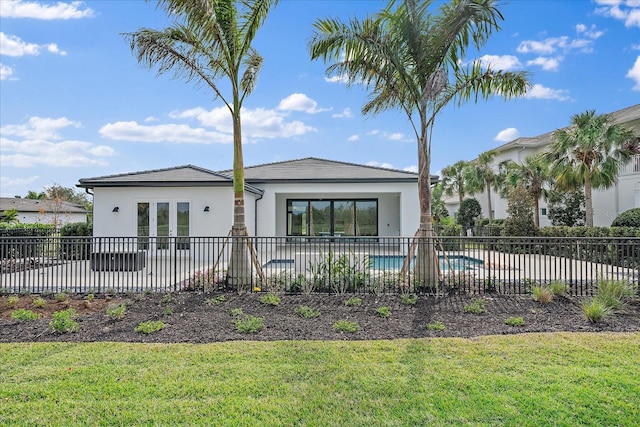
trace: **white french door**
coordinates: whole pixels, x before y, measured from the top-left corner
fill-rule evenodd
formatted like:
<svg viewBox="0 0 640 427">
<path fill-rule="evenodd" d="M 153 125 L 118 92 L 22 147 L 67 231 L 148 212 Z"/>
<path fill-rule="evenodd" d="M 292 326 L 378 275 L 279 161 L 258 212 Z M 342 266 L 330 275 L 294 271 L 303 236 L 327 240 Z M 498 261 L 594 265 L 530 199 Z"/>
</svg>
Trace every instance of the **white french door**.
<svg viewBox="0 0 640 427">
<path fill-rule="evenodd" d="M 187 251 L 191 248 L 189 243 L 190 227 L 190 205 L 189 201 L 173 200 L 154 200 L 137 202 L 137 234 L 140 249 L 147 249 L 164 254 L 174 253 L 178 251 Z"/>
</svg>

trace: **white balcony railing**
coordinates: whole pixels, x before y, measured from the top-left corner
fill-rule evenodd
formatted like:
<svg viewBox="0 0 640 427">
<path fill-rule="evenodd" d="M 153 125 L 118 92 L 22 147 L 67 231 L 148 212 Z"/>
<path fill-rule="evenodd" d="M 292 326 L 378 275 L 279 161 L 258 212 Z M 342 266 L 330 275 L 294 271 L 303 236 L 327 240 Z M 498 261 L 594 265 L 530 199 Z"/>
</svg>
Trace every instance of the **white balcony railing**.
<svg viewBox="0 0 640 427">
<path fill-rule="evenodd" d="M 621 168 L 619 175 L 620 176 L 626 176 L 630 175 L 639 174 L 640 176 L 640 155 L 636 155 L 632 157 L 631 161 Z"/>
</svg>

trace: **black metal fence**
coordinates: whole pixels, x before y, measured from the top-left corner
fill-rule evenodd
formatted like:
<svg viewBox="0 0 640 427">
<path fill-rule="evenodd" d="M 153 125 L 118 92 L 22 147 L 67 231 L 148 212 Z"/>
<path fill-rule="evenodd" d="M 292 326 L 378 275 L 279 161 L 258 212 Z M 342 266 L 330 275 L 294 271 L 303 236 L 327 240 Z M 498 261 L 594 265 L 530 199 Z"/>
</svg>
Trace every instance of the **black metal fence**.
<svg viewBox="0 0 640 427">
<path fill-rule="evenodd" d="M 533 286 L 558 281 L 566 284 L 571 295 L 591 295 L 598 280 L 623 280 L 638 284 L 640 267 L 640 238 L 568 238 L 440 237 L 432 240 L 403 237 L 351 238 L 343 237 L 296 238 L 278 237 L 233 238 L 229 237 L 160 237 L 156 238 L 108 237 L 28 237 L 0 238 L 0 291 L 14 293 L 70 292 L 83 293 L 198 290 L 210 291 L 227 290 L 300 293 L 319 292 L 342 293 L 477 293 L 494 292 L 508 294 L 528 293 Z M 415 273 L 417 250 L 420 245 L 436 249 L 431 252 L 436 281 Z M 235 261 L 246 274 L 233 278 L 237 271 L 231 258 L 233 244 L 244 259 Z"/>
</svg>

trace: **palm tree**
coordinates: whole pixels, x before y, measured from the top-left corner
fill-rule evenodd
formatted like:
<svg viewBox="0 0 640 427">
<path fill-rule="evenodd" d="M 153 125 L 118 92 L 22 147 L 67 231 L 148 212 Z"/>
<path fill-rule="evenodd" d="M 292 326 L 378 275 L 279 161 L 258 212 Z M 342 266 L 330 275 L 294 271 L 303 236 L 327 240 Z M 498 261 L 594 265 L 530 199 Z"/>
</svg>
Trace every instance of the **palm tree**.
<svg viewBox="0 0 640 427">
<path fill-rule="evenodd" d="M 524 94 L 529 86 L 525 73 L 505 72 L 488 67 L 483 69 L 479 61 L 464 66 L 462 61 L 470 44 L 480 50 L 504 18 L 497 7 L 497 0 L 454 0 L 440 7 L 439 14 L 433 15 L 429 10 L 432 0 L 390 0 L 387 7 L 375 15 L 361 20 L 353 19 L 346 23 L 334 18 L 317 20 L 314 24 L 315 31 L 309 44 L 312 59 L 320 58 L 331 63 L 327 69 L 327 74 L 346 78 L 349 84 L 362 84 L 371 91 L 371 98 L 362 108 L 362 114 L 375 114 L 391 109 L 399 109 L 405 112 L 417 140 L 418 158 L 418 188 L 420 211 L 420 224 L 415 236 L 427 243 L 428 249 L 420 244 L 415 270 L 417 280 L 426 284 L 435 284 L 437 280 L 435 263 L 430 254 L 434 247 L 428 238 L 433 236 L 431 208 L 430 168 L 431 156 L 431 134 L 436 116 L 453 99 L 459 106 L 468 100 L 500 95 L 506 99 Z"/>
<path fill-rule="evenodd" d="M 571 190 L 584 186 L 586 218 L 585 224 L 588 228 L 593 226 L 593 216 L 592 189 L 608 189 L 616 183 L 620 167 L 630 160 L 633 152 L 631 148 L 637 136 L 633 130 L 625 128 L 618 124 L 612 124 L 612 117 L 606 114 L 596 115 L 594 110 L 589 110 L 571 117 L 571 127 L 554 132 L 549 158 L 552 162 L 552 169 L 556 184 L 560 189 Z"/>
<path fill-rule="evenodd" d="M 220 98 L 231 114 L 233 125 L 233 144 L 234 148 L 233 165 L 234 212 L 232 231 L 232 253 L 228 272 L 230 285 L 242 286 L 251 280 L 247 249 L 244 245 L 244 237 L 248 235 L 245 221 L 244 198 L 244 173 L 241 126 L 241 108 L 245 97 L 253 91 L 263 59 L 251 45 L 256 34 L 272 8 L 279 0 L 158 0 L 169 15 L 183 22 L 161 30 L 156 30 L 144 28 L 124 35 L 139 63 L 149 68 L 156 67 L 160 75 L 172 70 L 175 76 L 207 86 L 212 89 L 216 98 Z M 230 93 L 224 93 L 216 81 L 223 76 L 230 87 Z"/>
<path fill-rule="evenodd" d="M 534 215 L 534 220 L 536 227 L 540 227 L 540 221 L 539 202 L 541 197 L 546 199 L 548 193 L 547 186 L 552 184 L 550 165 L 546 155 L 542 153 L 526 156 L 522 164 L 519 164 L 510 160 L 502 163 L 506 170 L 505 185 L 510 191 L 520 185 L 524 186 L 529 192 L 533 200 L 535 212 Z"/>
<path fill-rule="evenodd" d="M 480 154 L 476 159 L 471 162 L 465 173 L 465 177 L 467 181 L 467 189 L 473 193 L 487 191 L 487 204 L 489 221 L 493 220 L 493 212 L 491 196 L 491 188 L 499 192 L 502 182 L 501 175 L 496 172 L 494 163 L 496 151 L 490 150 Z"/>
<path fill-rule="evenodd" d="M 15 208 L 11 208 L 13 209 L 5 210 L 4 212 L 0 213 L 0 223 L 4 223 L 15 224 L 19 223 L 19 219 L 18 217 L 19 213 L 17 209 Z"/>
<path fill-rule="evenodd" d="M 460 207 L 466 193 L 465 168 L 467 168 L 468 162 L 461 160 L 451 165 L 443 168 L 441 172 L 442 178 L 442 185 L 444 193 L 448 196 L 452 196 L 457 193 L 459 204 Z"/>
</svg>

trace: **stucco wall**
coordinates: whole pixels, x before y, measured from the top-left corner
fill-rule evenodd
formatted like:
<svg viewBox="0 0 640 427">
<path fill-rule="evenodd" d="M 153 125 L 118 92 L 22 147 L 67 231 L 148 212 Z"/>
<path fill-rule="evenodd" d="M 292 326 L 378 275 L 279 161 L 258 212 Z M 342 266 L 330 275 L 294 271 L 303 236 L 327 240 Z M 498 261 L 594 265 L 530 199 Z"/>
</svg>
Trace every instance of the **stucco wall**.
<svg viewBox="0 0 640 427">
<path fill-rule="evenodd" d="M 87 218 L 86 214 L 80 213 L 59 213 L 55 215 L 49 213 L 29 212 L 19 212 L 17 217 L 20 223 L 27 224 L 39 223 L 42 224 L 52 224 L 57 223 L 58 227 L 60 227 L 68 223 L 82 222 L 86 222 Z"/>
<path fill-rule="evenodd" d="M 136 236 L 137 232 L 137 202 L 168 202 L 172 203 L 181 202 L 190 202 L 190 235 L 195 236 L 226 236 L 231 228 L 233 213 L 233 195 L 231 187 L 159 187 L 155 188 L 133 187 L 124 188 L 94 188 L 94 236 L 105 237 Z M 119 207 L 118 212 L 113 212 L 113 207 Z M 209 212 L 204 212 L 205 206 L 209 206 Z"/>
<path fill-rule="evenodd" d="M 336 199 L 351 198 L 358 199 L 367 198 L 378 199 L 378 231 L 380 236 L 412 236 L 418 228 L 419 208 L 416 183 L 376 183 L 314 184 L 296 184 L 272 184 L 257 186 L 265 191 L 263 198 L 257 202 L 258 236 L 286 236 L 286 230 L 287 208 L 286 199 Z"/>
</svg>

